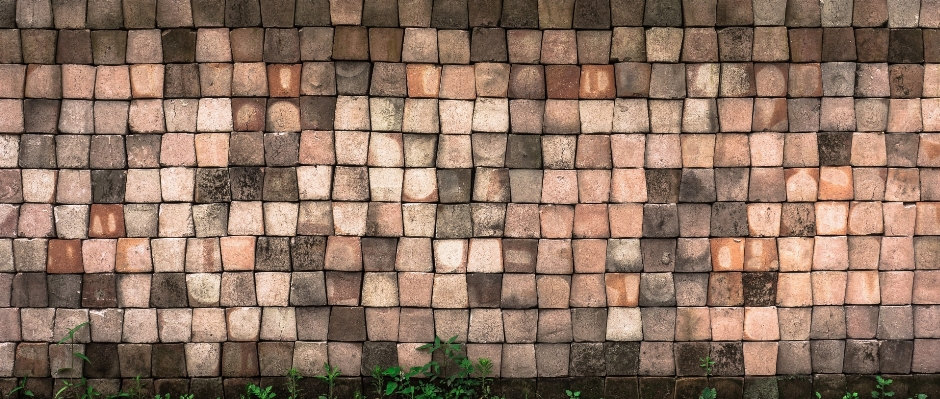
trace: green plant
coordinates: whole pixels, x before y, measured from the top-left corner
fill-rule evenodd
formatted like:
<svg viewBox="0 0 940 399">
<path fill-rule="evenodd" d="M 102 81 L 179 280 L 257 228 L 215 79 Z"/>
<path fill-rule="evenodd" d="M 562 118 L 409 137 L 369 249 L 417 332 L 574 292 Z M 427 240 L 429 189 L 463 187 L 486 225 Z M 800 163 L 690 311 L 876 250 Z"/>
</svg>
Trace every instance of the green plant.
<svg viewBox="0 0 940 399">
<path fill-rule="evenodd" d="M 34 393 L 26 387 L 27 379 L 29 377 L 25 377 L 20 380 L 19 384 L 15 387 L 8 393 L 5 396 L 9 397 L 17 394 L 18 393 L 26 397 L 30 397 L 30 398 L 34 397 Z"/>
<path fill-rule="evenodd" d="M 317 378 L 327 383 L 328 387 L 328 395 L 319 395 L 319 399 L 337 399 L 334 395 L 334 388 L 336 384 L 336 380 L 340 374 L 340 371 L 338 367 L 331 367 L 328 363 L 324 363 L 325 373 L 324 375 L 320 375 L 314 376 Z"/>
<path fill-rule="evenodd" d="M 172 399 L 170 393 L 167 393 L 163 395 L 157 394 L 154 397 L 154 399 Z M 191 394 L 180 394 L 178 399 L 193 399 L 195 395 Z M 240 397 L 244 397 L 243 395 Z"/>
<path fill-rule="evenodd" d="M 134 377 L 134 384 L 128 390 L 125 397 L 136 399 L 142 399 L 142 393 L 143 389 L 141 381 L 141 377 L 142 376 L 138 375 Z M 121 394 L 125 393 L 123 390 Z"/>
<path fill-rule="evenodd" d="M 858 399 L 858 393 L 856 392 L 846 392 L 842 399 Z"/>
<path fill-rule="evenodd" d="M 372 382 L 372 386 L 374 390 L 377 397 L 382 397 L 386 396 L 384 392 L 385 386 L 385 376 L 381 367 L 376 365 L 371 371 Z"/>
<path fill-rule="evenodd" d="M 916 399 L 927 399 L 927 395 L 922 393 L 918 393 L 920 394 L 916 394 Z M 908 399 L 912 399 L 914 398 L 910 398 Z"/>
<path fill-rule="evenodd" d="M 701 363 L 700 364 L 700 368 L 702 368 L 705 373 L 706 378 L 711 375 L 715 361 L 709 356 L 699 359 Z"/>
<path fill-rule="evenodd" d="M 288 394 L 288 399 L 297 399 L 302 395 L 302 391 L 299 385 L 299 380 L 303 378 L 297 369 L 292 366 L 286 373 L 287 380 L 285 384 L 285 388 Z"/>
<path fill-rule="evenodd" d="M 390 367 L 381 372 L 383 375 L 391 379 L 386 383 L 383 396 L 387 396 L 395 394 L 403 397 L 414 398 L 418 387 L 412 385 L 412 379 L 419 374 L 422 374 L 430 368 L 432 361 L 422 367 L 413 367 L 406 372 L 399 367 Z"/>
<path fill-rule="evenodd" d="M 565 390 L 565 393 L 568 399 L 578 399 L 580 396 L 580 391 L 577 391 Z"/>
<path fill-rule="evenodd" d="M 443 377 L 439 387 L 443 394 L 443 398 L 468 398 L 477 396 L 477 388 L 485 381 L 471 377 L 474 372 L 481 369 L 479 362 L 474 362 L 462 354 L 461 345 L 456 342 L 457 335 L 445 341 L 436 336 L 434 342 L 420 346 L 418 349 L 427 351 L 432 354 L 439 351 L 452 363 L 456 365 L 457 369 L 455 373 Z M 440 366 L 437 362 L 431 361 L 425 366 L 427 370 L 423 373 L 429 376 L 432 383 L 440 377 Z"/>
<path fill-rule="evenodd" d="M 709 377 L 712 373 L 715 362 L 709 355 L 705 357 L 700 359 L 700 368 L 702 368 L 705 374 L 705 377 Z M 698 399 L 714 399 L 717 397 L 716 388 L 706 386 L 703 390 Z"/>
<path fill-rule="evenodd" d="M 406 370 L 396 366 L 383 369 L 377 367 L 372 371 L 373 385 L 378 396 L 383 397 L 394 395 L 410 399 L 503 399 L 492 393 L 493 380 L 492 375 L 493 364 L 489 359 L 481 358 L 475 361 L 471 360 L 462 353 L 461 345 L 456 342 L 457 336 L 446 340 L 436 337 L 434 341 L 416 348 L 427 351 L 433 355 L 436 352 L 442 354 L 447 360 L 446 368 L 435 359 L 421 366 L 412 367 Z M 453 366 L 452 372 L 445 372 L 449 366 Z"/>
<path fill-rule="evenodd" d="M 873 398 L 886 398 L 894 396 L 894 391 L 886 391 L 893 382 L 893 379 L 886 379 L 879 375 L 876 375 L 876 387 L 877 391 L 872 391 L 871 394 Z"/>
<path fill-rule="evenodd" d="M 493 364 L 491 360 L 486 358 L 479 358 L 474 366 L 477 375 L 479 375 L 480 397 L 484 399 L 505 399 L 492 394 L 492 384 L 493 380 L 491 377 Z"/>
<path fill-rule="evenodd" d="M 81 399 L 93 399 L 102 395 L 93 386 L 89 385 L 84 377 L 79 378 L 79 382 L 75 382 L 75 378 L 69 375 L 69 378 L 62 381 L 63 386 L 55 393 L 54 398 L 58 399 L 62 397 L 70 390 L 75 390 L 75 396 Z M 55 374 L 62 374 L 73 371 L 75 367 L 74 361 L 76 358 L 82 361 L 90 364 L 92 362 L 82 353 L 74 350 L 75 340 L 75 334 L 81 329 L 89 325 L 89 322 L 83 322 L 71 328 L 62 339 L 56 342 L 57 345 L 67 344 L 70 354 L 68 367 L 59 368 Z"/>
<path fill-rule="evenodd" d="M 246 387 L 246 394 L 239 397 L 242 399 L 272 399 L 277 395 L 272 391 L 273 387 L 271 386 L 263 387 L 256 385 L 253 383 L 249 383 Z M 180 399 L 193 399 L 191 398 L 182 398 L 182 395 Z"/>
<path fill-rule="evenodd" d="M 699 397 L 699 399 L 716 399 L 717 395 L 716 390 L 715 388 L 706 387 L 702 392 Z"/>
</svg>

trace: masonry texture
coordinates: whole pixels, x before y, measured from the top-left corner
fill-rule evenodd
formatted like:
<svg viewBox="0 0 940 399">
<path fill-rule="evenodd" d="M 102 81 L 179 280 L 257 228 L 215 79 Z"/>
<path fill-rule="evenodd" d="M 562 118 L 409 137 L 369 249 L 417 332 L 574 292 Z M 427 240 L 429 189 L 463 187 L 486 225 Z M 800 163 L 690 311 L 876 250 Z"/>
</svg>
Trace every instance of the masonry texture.
<svg viewBox="0 0 940 399">
<path fill-rule="evenodd" d="M 492 358 L 506 394 L 556 397 L 568 386 L 609 398 L 693 396 L 708 382 L 724 397 L 792 397 L 870 390 L 874 382 L 852 375 L 897 374 L 899 396 L 939 392 L 940 335 L 940 0 L 0 0 L 0 385 L 5 393 L 24 376 L 39 398 L 52 396 L 57 379 L 81 373 L 107 391 L 139 375 L 154 392 L 192 392 L 236 398 L 247 381 L 272 381 L 293 366 L 306 376 L 321 373 L 324 361 L 341 368 L 345 395 L 361 389 L 374 365 L 412 367 L 432 359 L 415 348 L 438 337 L 457 336 L 471 358 Z M 72 327 L 88 320 L 75 347 L 94 361 L 67 375 L 59 371 L 70 356 L 57 342 Z M 716 359 L 712 382 L 701 379 L 700 357 Z"/>
</svg>

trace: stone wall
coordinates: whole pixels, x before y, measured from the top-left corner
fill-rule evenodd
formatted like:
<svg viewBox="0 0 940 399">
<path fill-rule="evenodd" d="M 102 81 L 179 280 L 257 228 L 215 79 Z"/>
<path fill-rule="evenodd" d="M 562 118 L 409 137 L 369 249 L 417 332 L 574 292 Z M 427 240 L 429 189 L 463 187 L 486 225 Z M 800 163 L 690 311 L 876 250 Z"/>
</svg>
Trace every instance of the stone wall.
<svg viewBox="0 0 940 399">
<path fill-rule="evenodd" d="M 458 336 L 469 356 L 492 358 L 508 393 L 535 392 L 550 398 L 570 386 L 612 397 L 667 392 L 684 397 L 704 383 L 699 358 L 716 360 L 713 380 L 727 396 L 809 395 L 811 390 L 871 389 L 872 381 L 851 374 L 900 374 L 898 386 L 940 395 L 940 361 L 940 124 L 940 0 L 0 0 L 0 382 L 6 391 L 26 375 L 38 396 L 50 396 L 69 354 L 57 341 L 80 322 L 76 348 L 94 361 L 80 371 L 112 390 L 138 375 L 157 391 L 238 392 L 247 380 L 281 376 L 292 365 L 309 377 L 329 362 L 349 377 L 368 376 L 374 364 L 410 367 L 432 359 L 415 348 L 438 337 Z M 350 393 L 362 380 L 342 380 Z"/>
</svg>

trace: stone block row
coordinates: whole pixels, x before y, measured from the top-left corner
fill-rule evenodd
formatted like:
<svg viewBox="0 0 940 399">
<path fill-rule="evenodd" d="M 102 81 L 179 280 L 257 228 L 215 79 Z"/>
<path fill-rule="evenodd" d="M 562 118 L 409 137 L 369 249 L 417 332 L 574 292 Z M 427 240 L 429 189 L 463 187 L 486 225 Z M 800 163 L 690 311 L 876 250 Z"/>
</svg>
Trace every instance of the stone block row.
<svg viewBox="0 0 940 399">
<path fill-rule="evenodd" d="M 354 131 L 306 131 L 282 133 L 241 132 L 98 135 L 0 134 L 0 169 L 5 181 L 0 203 L 37 202 L 81 203 L 154 202 L 165 201 L 215 202 L 232 200 L 324 200 L 369 200 L 390 201 L 402 201 L 399 194 L 377 195 L 375 183 L 399 192 L 404 181 L 417 179 L 420 189 L 433 191 L 457 184 L 468 187 L 461 195 L 469 199 L 473 182 L 491 182 L 494 194 L 508 187 L 513 202 L 539 202 L 541 182 L 546 173 L 565 181 L 556 182 L 576 190 L 579 182 L 606 187 L 614 180 L 610 202 L 644 202 L 649 197 L 678 196 L 679 187 L 664 190 L 672 194 L 641 193 L 631 196 L 618 191 L 642 187 L 645 181 L 656 181 L 657 186 L 679 185 L 688 173 L 714 175 L 719 182 L 738 181 L 734 190 L 719 190 L 720 200 L 746 200 L 749 174 L 753 185 L 768 186 L 759 190 L 784 190 L 784 182 L 797 173 L 812 176 L 802 182 L 812 190 L 811 196 L 791 197 L 790 201 L 852 199 L 852 184 L 870 186 L 868 196 L 856 194 L 855 199 L 913 201 L 934 199 L 935 168 L 940 166 L 940 133 L 827 132 L 795 133 L 776 132 L 664 134 L 530 134 L 476 133 L 444 135 Z M 146 180 L 149 185 L 125 190 L 127 175 Z M 583 202 L 608 202 L 607 193 L 583 194 Z M 532 195 L 521 196 L 524 187 L 515 188 L 515 180 L 526 180 Z M 102 196 L 97 188 L 111 185 L 118 189 Z M 174 187 L 172 193 L 161 190 L 161 180 Z M 268 180 L 304 182 L 275 184 L 268 189 Z M 783 195 L 774 200 L 752 197 L 751 201 L 783 201 Z M 407 203 L 423 196 L 405 195 Z M 894 199 L 898 192 L 910 192 L 902 199 Z M 858 182 L 881 180 L 874 186 Z M 316 181 L 326 187 L 305 186 Z M 733 173 L 739 177 L 716 177 Z M 651 202 L 678 202 L 674 199 Z"/>
<path fill-rule="evenodd" d="M 718 269 L 714 272 L 658 272 L 628 273 L 612 272 L 563 274 L 549 265 L 538 264 L 538 273 L 473 273 L 448 271 L 442 263 L 434 266 L 437 272 L 352 272 L 335 270 L 296 272 L 249 272 L 234 270 L 221 273 L 106 273 L 62 274 L 64 267 L 45 273 L 3 274 L 0 279 L 3 296 L 0 300 L 5 306 L 0 312 L 12 312 L 19 308 L 55 307 L 95 309 L 116 308 L 167 308 L 323 306 L 413 307 L 431 309 L 530 309 L 673 307 L 778 306 L 783 309 L 817 306 L 834 306 L 841 311 L 843 306 L 879 305 L 886 306 L 937 305 L 940 299 L 936 285 L 939 279 L 937 270 L 821 270 L 809 272 L 737 272 Z M 10 330 L 1 341 L 18 341 L 19 322 L 7 325 Z M 760 325 L 777 327 L 776 317 Z M 706 340 L 711 336 L 692 335 Z M 469 269 L 481 267 L 470 263 Z"/>
<path fill-rule="evenodd" d="M 52 1 L 48 0 L 19 0 L 5 2 L 0 19 L 0 28 L 119 29 L 194 27 L 273 27 L 355 25 L 385 27 L 430 27 L 442 29 L 462 29 L 488 27 L 539 29 L 609 29 L 613 26 L 714 26 L 784 25 L 795 27 L 940 27 L 940 18 L 934 12 L 939 5 L 935 0 L 844 0 L 821 4 L 810 0 L 559 0 L 538 2 L 534 0 L 452 0 L 441 2 L 426 0 L 303 0 L 297 1 L 271 0 L 135 0 L 126 3 L 103 0 Z"/>
<path fill-rule="evenodd" d="M 86 64 L 104 65 L 178 63 L 244 63 L 261 62 L 287 64 L 303 61 L 355 61 L 457 64 L 484 63 L 540 64 L 559 65 L 584 64 L 607 64 L 617 62 L 711 63 L 716 62 L 883 62 L 911 64 L 940 62 L 940 29 L 832 28 L 742 27 L 715 28 L 709 27 L 665 28 L 620 27 L 609 30 L 543 30 L 488 28 L 475 28 L 471 30 L 440 30 L 432 28 L 369 28 L 362 26 L 293 28 L 229 28 L 104 30 L 70 29 L 53 30 L 33 29 L 0 29 L 0 43 L 9 50 L 0 57 L 2 64 Z"/>
<path fill-rule="evenodd" d="M 76 343 L 184 343 L 274 341 L 319 341 L 360 342 L 398 342 L 418 344 L 434 340 L 434 335 L 448 334 L 468 343 L 538 343 L 666 341 L 670 342 L 719 341 L 763 342 L 832 339 L 861 339 L 902 340 L 939 338 L 935 320 L 940 312 L 937 306 L 821 306 L 796 308 L 752 307 L 678 307 L 538 309 L 443 309 L 376 307 L 255 307 L 172 309 L 129 308 L 125 309 L 5 308 L 1 311 L 10 320 L 30 321 L 28 326 L 9 325 L 1 330 L 3 341 L 46 342 L 67 331 L 65 323 L 91 321 L 91 334 L 86 331 L 76 336 Z"/>
<path fill-rule="evenodd" d="M 485 237 L 560 239 L 712 237 L 816 237 L 822 239 L 851 236 L 882 235 L 892 239 L 940 235 L 936 222 L 940 209 L 939 202 L 822 201 L 815 203 L 751 203 L 724 201 L 714 203 L 590 204 L 568 204 L 464 203 L 460 204 L 303 201 L 299 203 L 284 202 L 235 201 L 230 203 L 194 204 L 189 203 L 60 205 L 33 203 L 20 205 L 0 204 L 0 237 L 40 239 L 57 237 L 64 240 L 158 237 L 291 236 L 331 235 L 343 239 L 364 236 L 387 237 L 431 237 L 442 239 Z"/>
<path fill-rule="evenodd" d="M 579 134 L 641 133 L 826 132 L 872 132 L 911 133 L 940 131 L 940 98 L 854 98 L 850 97 L 792 98 L 781 97 L 656 99 L 638 98 L 618 98 L 614 100 L 540 100 L 493 98 L 462 100 L 353 96 L 304 96 L 297 98 L 219 98 L 115 101 L 66 99 L 0 99 L 0 133 L 73 134 L 179 133 L 276 132 L 298 133 L 307 130 L 319 131 L 308 138 L 322 140 L 335 138 L 329 131 L 359 131 L 344 134 L 352 146 L 365 146 L 368 134 L 362 131 L 416 133 L 466 134 L 473 133 L 516 133 Z M 193 165 L 192 135 L 173 135 L 179 142 L 173 146 L 189 157 L 167 165 Z M 207 152 L 211 146 L 226 145 L 226 135 L 203 136 L 207 142 L 200 143 Z M 389 142 L 390 151 L 401 151 L 399 143 Z M 289 134 L 281 145 L 299 144 L 285 141 L 299 139 Z M 239 144 L 247 146 L 262 144 L 255 139 Z M 318 143 L 300 142 L 300 151 L 311 151 L 303 145 Z M 227 150 L 223 146 L 217 156 L 224 157 Z M 13 138 L 5 137 L 3 145 L 8 146 Z M 213 158 L 206 166 L 219 166 Z M 331 162 L 345 163 L 329 155 Z"/>
<path fill-rule="evenodd" d="M 165 107 L 173 107 L 181 124 L 201 107 L 223 107 L 222 100 L 238 114 L 248 111 L 257 113 L 263 127 L 266 106 L 286 100 L 298 107 L 298 96 L 339 96 L 329 107 L 348 106 L 368 95 L 367 104 L 358 105 L 368 113 L 369 106 L 382 108 L 387 115 L 372 122 L 380 126 L 401 126 L 403 115 L 416 112 L 415 105 L 435 102 L 423 99 L 468 100 L 490 97 L 535 100 L 598 100 L 631 97 L 658 99 L 688 99 L 769 97 L 773 100 L 814 98 L 818 109 L 819 99 L 852 103 L 851 97 L 911 99 L 940 97 L 940 64 L 828 62 L 787 63 L 783 62 L 733 62 L 671 63 L 622 62 L 611 65 L 537 65 L 495 63 L 477 63 L 473 65 L 446 65 L 380 62 L 307 62 L 300 64 L 266 64 L 262 62 L 107 65 L 98 66 L 78 65 L 0 64 L 0 98 L 33 100 L 26 103 L 33 112 L 53 112 L 48 108 L 59 108 L 52 116 L 91 117 L 92 107 L 111 107 L 99 111 L 127 114 L 131 99 L 176 98 L 202 98 L 198 104 L 196 99 L 167 101 Z M 315 97 L 302 100 L 325 108 L 327 98 Z M 237 119 L 244 126 L 251 121 L 246 116 Z M 136 101 L 137 108 L 155 101 Z M 5 108 L 20 103 L 4 100 Z M 263 128 L 239 128 L 234 130 L 259 130 Z M 271 97 L 268 101 L 264 99 L 239 97 Z M 87 100 L 106 100 L 98 104 Z"/>
<path fill-rule="evenodd" d="M 452 273 L 529 273 L 567 275 L 574 273 L 635 273 L 780 272 L 789 273 L 842 271 L 818 276 L 837 276 L 830 280 L 818 280 L 842 285 L 833 292 L 844 293 L 846 281 L 865 284 L 876 299 L 879 285 L 876 273 L 856 273 L 847 278 L 844 272 L 864 270 L 890 272 L 883 285 L 900 285 L 897 292 L 909 301 L 914 269 L 923 272 L 922 278 L 932 279 L 930 270 L 937 270 L 940 241 L 937 236 L 877 236 L 872 235 L 763 238 L 671 238 L 553 239 L 509 238 L 437 239 L 411 237 L 391 238 L 340 236 L 314 236 L 278 237 L 230 236 L 219 238 L 132 238 L 80 240 L 0 239 L 0 272 L 67 274 L 128 273 L 309 272 L 314 271 Z M 662 275 L 657 284 L 671 287 L 663 295 L 672 296 L 673 277 Z M 800 274 L 789 277 L 805 287 L 811 280 L 809 275 Z M 33 279 L 44 288 L 46 279 L 37 276 L 18 279 L 22 285 Z M 638 276 L 629 278 L 634 303 Z M 695 284 L 707 286 L 706 280 L 700 276 Z M 742 277 L 738 273 L 736 281 L 732 286 L 740 286 Z M 595 275 L 592 284 L 599 284 L 604 280 Z M 808 287 L 799 297 L 810 298 Z M 394 275 L 385 275 L 393 286 Z M 116 277 L 106 277 L 111 285 Z M 430 277 L 421 284 L 432 284 Z M 704 288 L 695 291 L 706 295 Z M 772 300 L 774 290 L 768 292 Z"/>
<path fill-rule="evenodd" d="M 445 330 L 462 330 L 468 356 L 489 358 L 494 362 L 496 377 L 511 378 L 638 375 L 645 376 L 694 376 L 702 374 L 697 362 L 700 357 L 710 356 L 715 360 L 714 375 L 721 376 L 832 373 L 858 373 L 862 374 L 936 372 L 940 367 L 935 356 L 940 340 L 931 338 L 903 339 L 876 339 L 868 338 L 755 341 L 631 341 L 595 339 L 592 335 L 572 343 L 571 334 L 597 335 L 580 327 L 567 328 L 568 340 L 542 339 L 536 336 L 534 324 L 546 317 L 588 323 L 607 318 L 594 312 L 504 312 L 503 319 L 520 324 L 533 324 L 531 332 L 522 330 L 514 342 L 475 341 L 474 321 L 486 316 L 482 312 L 440 311 L 418 317 L 403 310 L 399 312 L 372 312 L 373 317 L 398 318 L 417 318 L 407 323 L 424 323 L 433 330 L 435 321 L 465 324 L 445 326 Z M 416 348 L 424 342 L 372 340 L 366 342 L 297 340 L 256 342 L 252 339 L 240 340 L 179 341 L 179 334 L 190 334 L 181 318 L 203 316 L 198 324 L 211 324 L 224 317 L 242 317 L 251 310 L 256 319 L 261 312 L 259 308 L 235 308 L 227 311 L 178 313 L 128 310 L 117 315 L 142 324 L 142 332 L 154 335 L 140 342 L 100 341 L 78 344 L 71 348 L 43 342 L 0 343 L 1 376 L 41 378 L 45 377 L 132 378 L 239 377 L 280 376 L 285 368 L 293 366 L 304 375 L 319 374 L 324 361 L 338 367 L 345 376 L 368 376 L 375 365 L 410 367 L 423 365 L 432 359 L 431 355 Z M 68 351 L 76 351 L 94 359 L 105 357 L 116 361 L 81 365 L 65 373 L 57 366 L 70 363 Z M 762 308 L 724 308 L 725 330 L 734 330 L 733 316 L 744 317 Z M 671 310 L 677 324 L 675 309 L 645 308 L 643 317 L 663 317 Z M 161 341 L 154 326 L 159 318 L 171 324 L 159 332 Z M 353 311 L 362 319 L 369 318 L 362 308 L 337 308 Z M 551 327 L 551 335 L 560 336 L 566 333 L 564 326 Z M 193 323 L 193 336 L 207 334 Z M 679 308 L 679 313 L 700 308 Z M 854 309 L 870 315 L 869 309 Z M 265 314 L 277 308 L 265 308 Z M 103 317 L 92 313 L 91 318 Z"/>
<path fill-rule="evenodd" d="M 874 386 L 870 375 L 817 374 L 811 375 L 792 375 L 787 378 L 772 376 L 715 376 L 707 378 L 699 376 L 625 376 L 610 372 L 606 378 L 595 376 L 506 378 L 495 381 L 492 387 L 492 393 L 512 397 L 536 394 L 543 397 L 574 388 L 586 396 L 622 399 L 659 395 L 671 399 L 697 395 L 706 387 L 713 387 L 733 397 L 748 397 L 761 394 L 783 397 L 805 397 L 819 391 L 825 397 L 843 395 L 845 391 L 854 392 L 869 390 Z M 269 376 L 249 377 L 140 378 L 94 378 L 88 380 L 106 394 L 117 393 L 120 389 L 140 386 L 142 390 L 163 395 L 190 392 L 206 396 L 224 394 L 224 398 L 235 398 L 244 393 L 244 385 L 253 382 L 277 388 L 282 378 L 273 374 Z M 933 374 L 891 375 L 892 382 L 891 389 L 899 396 L 936 391 L 938 385 L 937 378 Z M 371 378 L 342 376 L 336 379 L 334 391 L 341 396 L 364 392 L 373 387 Z M 33 378 L 25 385 L 39 398 L 51 397 L 58 387 L 52 378 Z M 298 383 L 303 392 L 328 392 L 329 386 L 315 378 L 304 378 Z M 882 344 L 886 347 L 879 350 L 879 362 L 884 370 L 895 370 L 893 359 L 882 360 L 882 354 L 889 354 L 899 346 L 896 342 Z M 0 379 L 2 387 L 15 387 L 18 383 L 16 378 L 8 377 Z M 264 348 L 266 360 L 283 359 L 287 362 L 287 357 L 269 356 L 269 348 Z M 495 347 L 492 353 L 503 351 Z M 609 363 L 605 350 L 605 365 Z M 684 359 L 690 365 L 694 360 Z M 259 358 L 259 370 L 263 367 Z M 715 352 L 726 348 L 718 347 Z"/>
</svg>

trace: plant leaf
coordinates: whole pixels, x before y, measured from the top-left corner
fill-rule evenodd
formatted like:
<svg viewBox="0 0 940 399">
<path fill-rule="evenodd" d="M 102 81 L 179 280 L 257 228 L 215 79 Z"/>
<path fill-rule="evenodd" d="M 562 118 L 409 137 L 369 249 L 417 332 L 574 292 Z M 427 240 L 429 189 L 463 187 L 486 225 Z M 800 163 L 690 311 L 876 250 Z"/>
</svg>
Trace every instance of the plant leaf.
<svg viewBox="0 0 940 399">
<path fill-rule="evenodd" d="M 78 352 L 73 352 L 73 355 L 86 362 L 90 364 L 92 364 L 91 363 L 90 359 L 83 354 Z"/>
</svg>

